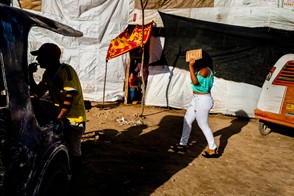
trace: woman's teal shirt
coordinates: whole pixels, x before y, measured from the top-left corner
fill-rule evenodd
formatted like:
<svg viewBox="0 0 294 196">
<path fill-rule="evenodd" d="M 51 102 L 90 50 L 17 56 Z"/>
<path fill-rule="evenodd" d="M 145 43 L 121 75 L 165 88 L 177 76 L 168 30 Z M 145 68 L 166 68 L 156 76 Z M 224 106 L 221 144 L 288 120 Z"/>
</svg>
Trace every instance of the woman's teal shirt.
<svg viewBox="0 0 294 196">
<path fill-rule="evenodd" d="M 199 83 L 196 85 L 195 86 L 192 82 L 192 90 L 196 92 L 203 93 L 210 93 L 210 91 L 213 85 L 214 81 L 214 75 L 211 69 L 209 68 L 208 68 L 210 71 L 210 76 L 206 78 L 199 75 L 199 72 L 195 72 L 195 74 L 197 78 Z"/>
</svg>

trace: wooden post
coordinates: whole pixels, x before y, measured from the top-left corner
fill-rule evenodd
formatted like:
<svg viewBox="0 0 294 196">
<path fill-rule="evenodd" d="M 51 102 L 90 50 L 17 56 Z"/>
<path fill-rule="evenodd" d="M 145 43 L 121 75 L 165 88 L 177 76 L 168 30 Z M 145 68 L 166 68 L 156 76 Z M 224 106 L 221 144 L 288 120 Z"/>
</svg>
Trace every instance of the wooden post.
<svg viewBox="0 0 294 196">
<path fill-rule="evenodd" d="M 129 58 L 129 62 L 127 64 L 125 75 L 125 79 L 124 86 L 125 84 L 124 88 L 125 94 L 124 92 L 125 97 L 124 95 L 125 101 L 124 99 L 124 104 L 127 104 L 128 103 L 129 91 L 129 80 L 130 70 L 131 58 Z"/>
<path fill-rule="evenodd" d="M 144 117 L 143 116 L 145 101 L 145 80 L 143 72 L 144 66 L 144 54 L 145 56 L 144 51 L 144 11 L 143 0 L 140 0 L 141 4 L 142 14 L 142 38 L 141 42 L 142 52 L 142 58 L 140 71 L 142 79 L 142 90 L 141 107 L 141 112 L 140 117 Z"/>
</svg>

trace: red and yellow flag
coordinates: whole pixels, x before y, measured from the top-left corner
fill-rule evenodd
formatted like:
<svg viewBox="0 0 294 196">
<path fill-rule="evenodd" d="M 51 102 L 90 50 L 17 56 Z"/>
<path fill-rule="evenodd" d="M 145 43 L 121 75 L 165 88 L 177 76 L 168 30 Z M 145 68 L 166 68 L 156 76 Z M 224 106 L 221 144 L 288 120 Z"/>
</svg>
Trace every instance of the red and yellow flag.
<svg viewBox="0 0 294 196">
<path fill-rule="evenodd" d="M 128 52 L 138 47 L 141 47 L 142 41 L 142 25 L 136 25 L 136 26 L 132 32 L 131 35 L 128 35 L 128 29 L 127 27 L 124 31 L 111 41 L 108 50 L 106 58 L 106 60 L 113 58 Z M 153 23 L 152 21 L 151 23 L 144 25 L 144 35 L 143 44 L 146 44 L 150 37 Z"/>
</svg>

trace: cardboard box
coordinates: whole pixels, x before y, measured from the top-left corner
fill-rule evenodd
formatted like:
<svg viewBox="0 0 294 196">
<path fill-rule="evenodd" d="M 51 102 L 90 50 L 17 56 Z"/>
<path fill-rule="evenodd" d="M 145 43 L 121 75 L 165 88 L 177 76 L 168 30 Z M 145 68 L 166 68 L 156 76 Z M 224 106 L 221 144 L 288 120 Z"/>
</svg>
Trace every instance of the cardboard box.
<svg viewBox="0 0 294 196">
<path fill-rule="evenodd" d="M 193 59 L 198 60 L 202 58 L 202 49 L 197 49 L 195 50 L 190 50 L 186 52 L 186 62 L 189 62 L 191 58 L 195 58 Z"/>
</svg>

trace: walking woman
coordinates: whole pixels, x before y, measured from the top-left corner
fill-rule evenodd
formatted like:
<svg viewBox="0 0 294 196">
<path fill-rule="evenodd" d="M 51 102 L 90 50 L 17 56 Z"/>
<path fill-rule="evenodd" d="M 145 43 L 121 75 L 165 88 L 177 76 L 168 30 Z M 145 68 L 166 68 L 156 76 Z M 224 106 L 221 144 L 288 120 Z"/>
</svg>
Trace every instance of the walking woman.
<svg viewBox="0 0 294 196">
<path fill-rule="evenodd" d="M 213 63 L 211 58 L 207 53 L 203 52 L 202 54 L 202 58 L 198 60 L 190 59 L 189 64 L 190 75 L 192 86 L 193 93 L 193 97 L 191 102 L 187 109 L 184 119 L 183 126 L 182 135 L 179 143 L 171 146 L 171 149 L 175 151 L 175 152 L 180 151 L 186 152 L 189 139 L 192 127 L 192 124 L 196 118 L 196 120 L 207 141 L 208 145 L 208 150 L 203 151 L 202 155 L 207 158 L 214 158 L 218 157 L 218 149 L 216 144 L 214 138 L 213 134 L 208 124 L 208 118 L 210 110 L 213 106 L 213 99 L 210 93 L 214 81 L 213 68 Z"/>
</svg>

